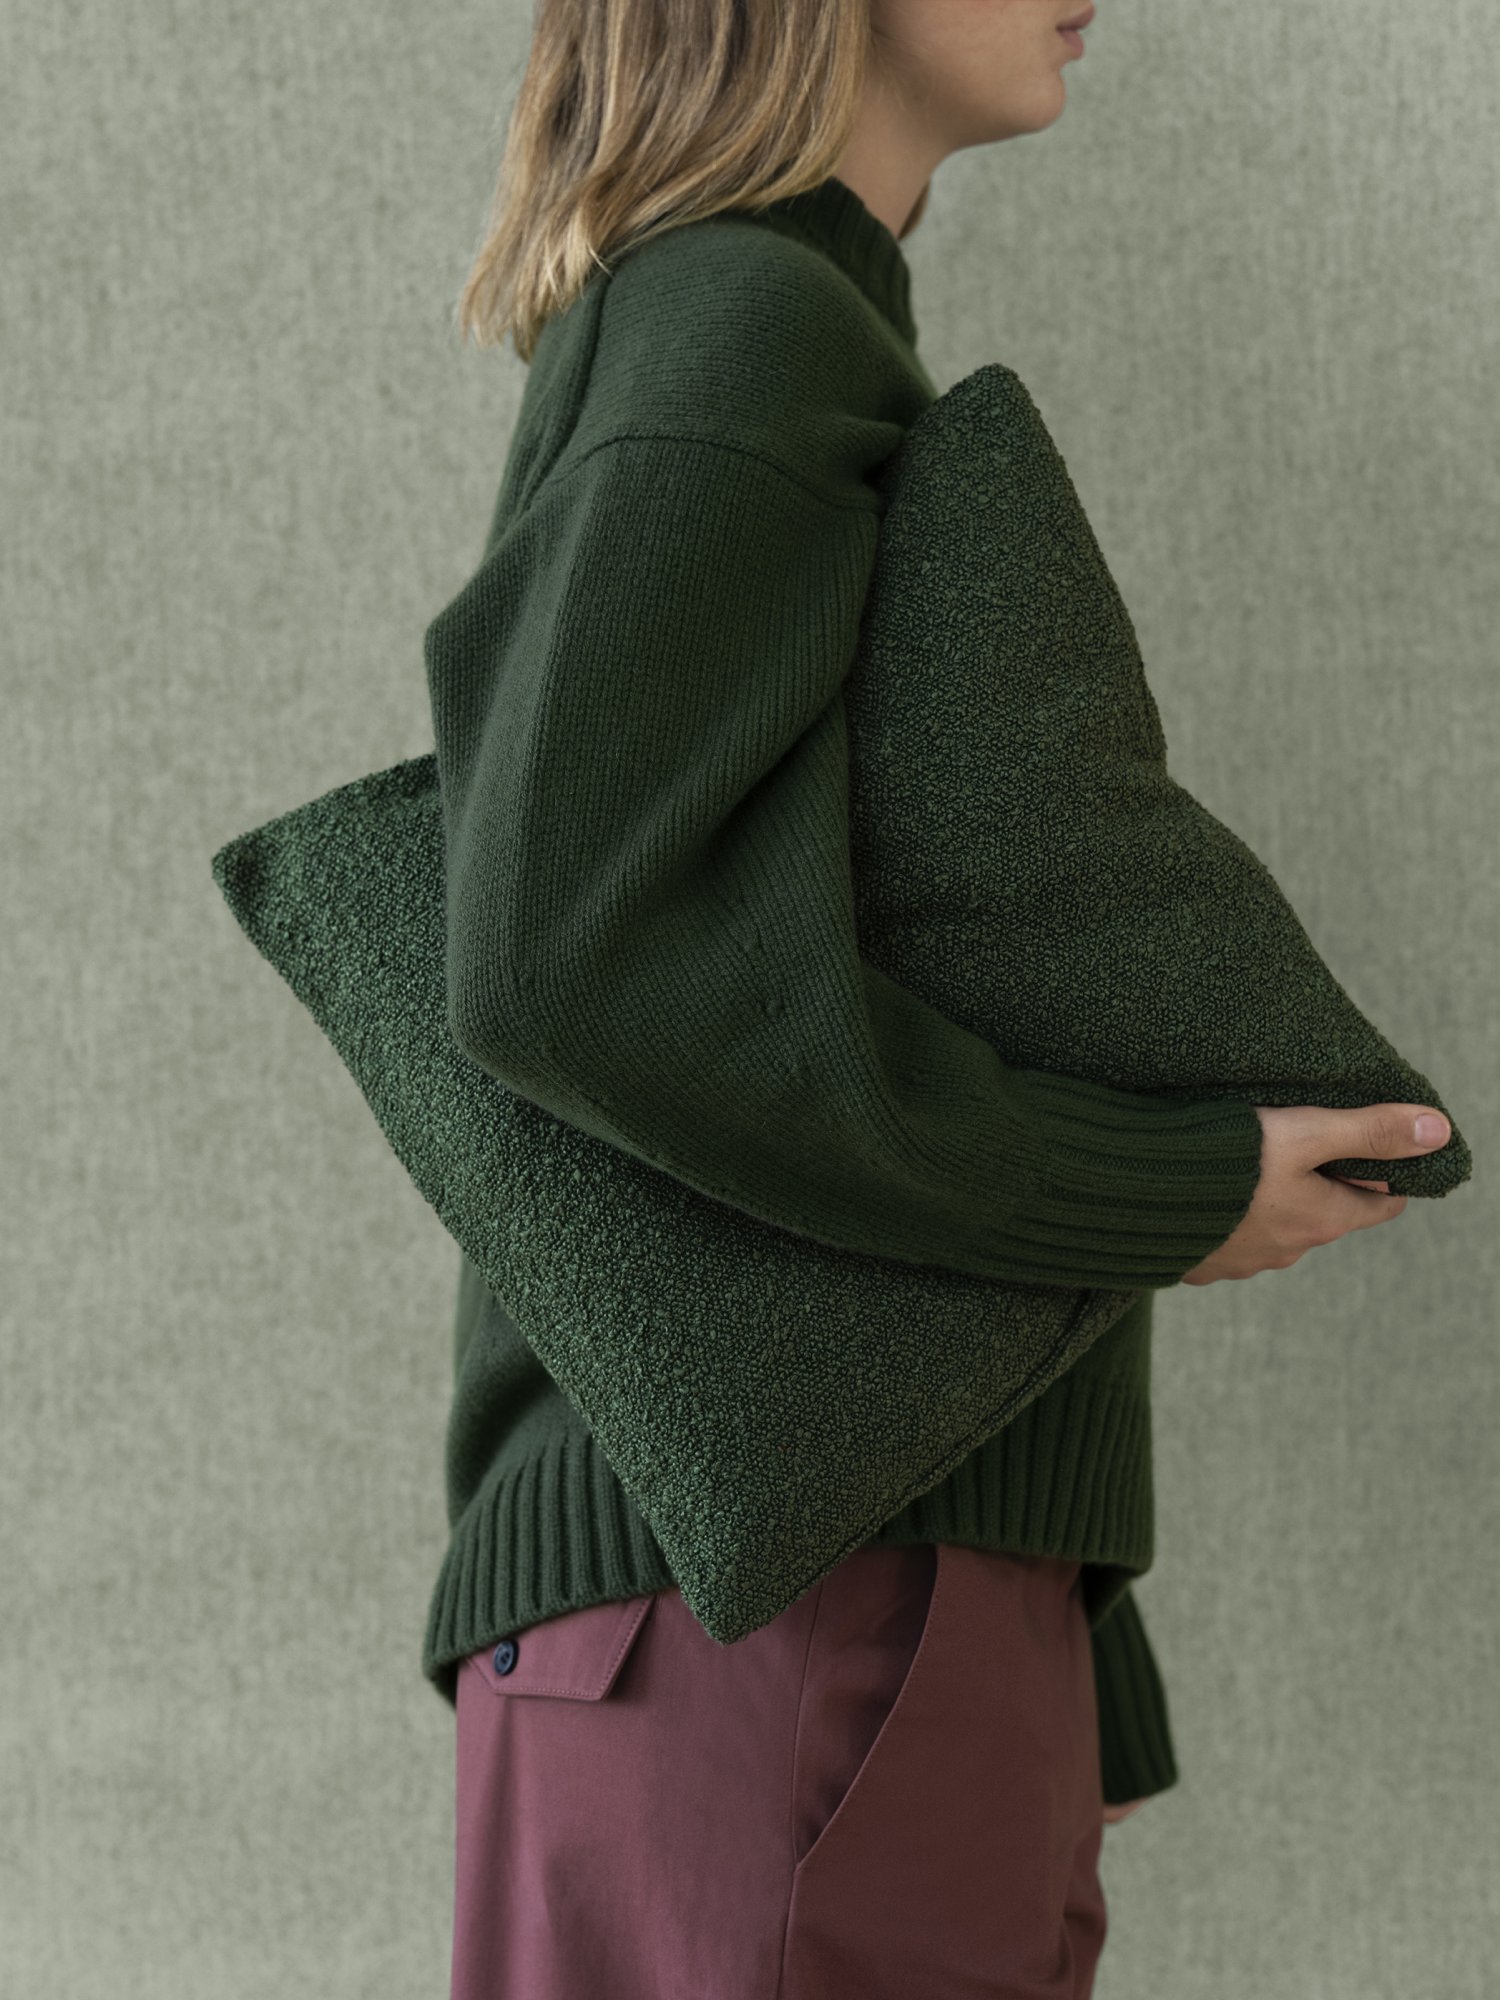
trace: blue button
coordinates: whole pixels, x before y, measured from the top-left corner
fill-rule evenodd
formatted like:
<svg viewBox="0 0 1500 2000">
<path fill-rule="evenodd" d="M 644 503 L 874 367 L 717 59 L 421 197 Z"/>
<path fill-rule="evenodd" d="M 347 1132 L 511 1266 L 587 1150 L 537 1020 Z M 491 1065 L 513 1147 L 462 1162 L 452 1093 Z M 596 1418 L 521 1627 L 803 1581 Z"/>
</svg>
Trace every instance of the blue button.
<svg viewBox="0 0 1500 2000">
<path fill-rule="evenodd" d="M 518 1643 L 511 1639 L 503 1639 L 497 1646 L 493 1656 L 493 1665 L 497 1674 L 504 1675 L 512 1671 L 517 1662 L 518 1652 Z"/>
</svg>

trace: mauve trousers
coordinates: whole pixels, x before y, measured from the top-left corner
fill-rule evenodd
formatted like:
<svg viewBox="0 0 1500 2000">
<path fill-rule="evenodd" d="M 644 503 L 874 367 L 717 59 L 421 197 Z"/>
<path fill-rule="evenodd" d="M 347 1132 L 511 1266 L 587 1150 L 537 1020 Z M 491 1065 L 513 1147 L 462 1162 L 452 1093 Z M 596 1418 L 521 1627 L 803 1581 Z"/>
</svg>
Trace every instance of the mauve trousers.
<svg viewBox="0 0 1500 2000">
<path fill-rule="evenodd" d="M 1103 1823 L 1092 1655 L 1077 1561 L 927 1544 L 858 1549 L 773 1621 L 728 1647 L 708 1637 L 675 1588 L 570 1612 L 527 1627 L 464 1660 L 457 1681 L 456 1879 L 451 2000 L 1088 2000 L 1107 1928 L 1098 1868 Z"/>
</svg>

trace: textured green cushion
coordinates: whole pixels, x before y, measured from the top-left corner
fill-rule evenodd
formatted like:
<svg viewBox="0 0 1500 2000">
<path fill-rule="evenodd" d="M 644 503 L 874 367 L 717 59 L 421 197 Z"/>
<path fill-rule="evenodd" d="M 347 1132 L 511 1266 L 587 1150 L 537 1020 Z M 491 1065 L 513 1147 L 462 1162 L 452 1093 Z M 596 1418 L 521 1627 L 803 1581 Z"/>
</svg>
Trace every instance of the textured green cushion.
<svg viewBox="0 0 1500 2000">
<path fill-rule="evenodd" d="M 435 759 L 429 753 L 360 779 L 235 838 L 213 855 L 213 874 L 240 924 L 328 1034 L 413 1180 L 575 1404 L 659 1541 L 688 1605 L 710 1635 L 727 1644 L 769 1621 L 1056 1380 L 1139 1295 L 1129 1291 L 1002 1283 L 824 1246 L 723 1204 L 515 1095 L 458 1051 L 449 1031 L 445 985 L 444 838 Z M 1022 383 L 1002 365 L 966 376 L 919 417 L 881 474 L 887 504 L 857 655 L 845 685 L 850 747 L 851 851 L 862 950 L 869 961 L 1018 1062 L 1128 1088 L 1277 1105 L 1442 1101 L 1366 1020 L 1320 959 L 1271 877 L 1249 849 L 1166 775 L 1164 741 L 1131 626 L 1056 449 Z M 1446 1147 L 1419 1160 L 1342 1159 L 1323 1168 L 1414 1195 L 1442 1196 L 1469 1176 L 1469 1152 L 1456 1127 Z"/>
</svg>

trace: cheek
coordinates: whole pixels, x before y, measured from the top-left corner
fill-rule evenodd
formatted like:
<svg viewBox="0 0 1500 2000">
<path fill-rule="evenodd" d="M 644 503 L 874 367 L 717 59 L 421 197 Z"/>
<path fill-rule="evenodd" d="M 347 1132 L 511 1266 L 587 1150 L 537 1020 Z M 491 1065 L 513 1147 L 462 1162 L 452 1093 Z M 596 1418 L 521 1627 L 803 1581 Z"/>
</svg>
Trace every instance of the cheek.
<svg viewBox="0 0 1500 2000">
<path fill-rule="evenodd" d="M 1047 0 L 1044 12 L 1036 12 L 1032 0 L 1011 0 L 1012 18 L 999 20 L 1000 32 L 984 37 L 951 74 L 951 98 L 956 114 L 973 141 L 991 140 L 1038 129 L 1054 119 L 1066 103 L 1067 48 L 1055 28 L 1056 8 Z"/>
<path fill-rule="evenodd" d="M 1041 129 L 1058 117 L 1066 103 L 1067 48 L 1057 32 L 1058 0 L 917 0 L 901 14 L 900 29 L 907 86 L 918 105 L 954 146 L 971 146 Z"/>
</svg>

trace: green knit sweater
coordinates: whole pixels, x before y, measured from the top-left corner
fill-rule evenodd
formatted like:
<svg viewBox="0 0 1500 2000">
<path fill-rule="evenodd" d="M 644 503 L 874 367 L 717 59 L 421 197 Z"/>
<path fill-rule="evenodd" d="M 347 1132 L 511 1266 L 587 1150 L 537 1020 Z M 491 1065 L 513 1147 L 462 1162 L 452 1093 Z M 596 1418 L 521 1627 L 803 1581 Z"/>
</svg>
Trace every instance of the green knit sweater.
<svg viewBox="0 0 1500 2000">
<path fill-rule="evenodd" d="M 959 1104 L 950 1086 L 970 1038 L 924 1002 L 864 970 L 766 1018 L 767 983 L 793 990 L 838 947 L 829 913 L 791 867 L 753 991 L 720 910 L 777 782 L 852 658 L 879 515 L 871 483 L 908 426 L 937 394 L 916 353 L 908 267 L 895 236 L 836 178 L 770 207 L 679 226 L 616 257 L 538 341 L 480 564 L 426 631 L 425 652 L 447 837 L 448 973 L 453 1034 L 466 1055 L 524 1094 L 542 1059 L 552 1112 L 633 1149 L 646 1132 L 653 1161 L 761 1218 L 839 1244 L 991 1277 L 1130 1289 L 1173 1284 L 1229 1235 L 1247 1210 L 1259 1168 L 1259 1126 L 1251 1107 L 1158 1101 L 1069 1078 L 1040 1090 L 1001 1067 Z M 1116 1803 L 1162 1790 L 1177 1780 L 1162 1684 L 1129 1583 L 1153 1561 L 1149 1289 L 1061 1378 L 872 1538 L 879 1544 L 931 1541 L 1082 1559 L 1098 1689 L 1104 1799 Z M 467 1258 L 462 1262 L 454 1327 L 455 1391 L 445 1453 L 450 1543 L 430 1601 L 422 1669 L 450 1703 L 462 1653 L 564 1610 L 673 1584 L 657 1542 L 569 1402 Z M 1090 1147 L 1092 1190 L 1070 1205 L 1067 1176 L 1036 1171 L 1083 1142 Z M 1106 1162 L 1116 1198 L 1100 1209 Z"/>
</svg>

